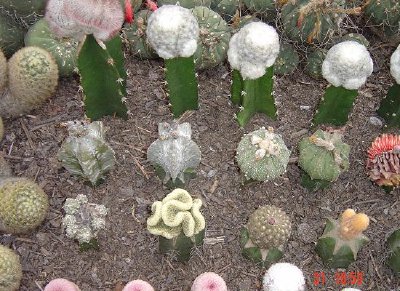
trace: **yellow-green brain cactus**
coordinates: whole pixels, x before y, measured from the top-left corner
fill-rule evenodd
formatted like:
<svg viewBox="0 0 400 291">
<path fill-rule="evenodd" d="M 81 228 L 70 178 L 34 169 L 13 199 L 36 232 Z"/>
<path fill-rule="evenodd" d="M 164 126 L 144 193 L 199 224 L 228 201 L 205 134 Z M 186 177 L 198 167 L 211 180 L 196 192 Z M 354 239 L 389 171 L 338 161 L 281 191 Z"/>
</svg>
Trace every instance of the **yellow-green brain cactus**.
<svg viewBox="0 0 400 291">
<path fill-rule="evenodd" d="M 8 248 L 4 246 L 0 245 L 0 291 L 14 291 L 18 290 L 22 276 L 22 268 L 20 263 L 19 256 L 15 252 Z"/>
<path fill-rule="evenodd" d="M 35 228 L 41 224 L 45 218 L 49 205 L 48 197 L 44 191 L 35 183 L 25 178 L 6 178 L 0 181 L 0 231 L 8 233 L 25 233 Z"/>
</svg>

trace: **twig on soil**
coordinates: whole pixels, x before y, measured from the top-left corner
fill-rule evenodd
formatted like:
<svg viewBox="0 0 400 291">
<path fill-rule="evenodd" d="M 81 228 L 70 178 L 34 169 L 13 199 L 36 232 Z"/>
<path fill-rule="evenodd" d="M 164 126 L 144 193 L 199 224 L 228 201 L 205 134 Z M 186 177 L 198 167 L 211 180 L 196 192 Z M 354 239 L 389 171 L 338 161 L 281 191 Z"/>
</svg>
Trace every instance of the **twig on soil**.
<svg viewBox="0 0 400 291">
<path fill-rule="evenodd" d="M 22 120 L 20 120 L 20 123 L 23 130 L 27 138 L 29 144 L 33 151 L 34 149 L 35 151 L 35 146 L 33 142 L 29 131 L 26 126 L 25 122 Z"/>
<path fill-rule="evenodd" d="M 7 156 L 4 156 L 4 158 L 12 160 L 20 160 L 28 162 L 32 161 L 35 158 L 31 157 L 24 158 L 22 157 L 9 155 L 5 155 Z"/>
<path fill-rule="evenodd" d="M 149 179 L 150 178 L 148 174 L 138 160 L 133 154 L 128 151 L 125 151 L 130 154 L 134 161 L 136 165 L 140 170 L 142 172 L 146 179 Z"/>
<path fill-rule="evenodd" d="M 39 129 L 53 123 L 59 122 L 59 121 L 61 119 L 66 116 L 66 114 L 63 114 L 56 116 L 45 120 L 39 123 L 35 126 L 30 129 L 31 132 Z M 64 122 L 68 120 L 66 120 L 62 120 L 60 122 Z"/>
<path fill-rule="evenodd" d="M 370 250 L 369 253 L 369 254 L 371 258 L 372 263 L 374 267 L 376 273 L 381 281 L 382 281 L 382 278 L 380 274 L 376 265 L 375 260 Z"/>
<path fill-rule="evenodd" d="M 136 151 L 138 151 L 144 154 L 145 154 L 147 153 L 143 150 L 139 148 L 137 148 L 129 144 L 125 144 L 115 141 L 111 141 L 110 143 L 122 146 L 127 147 Z"/>
<path fill-rule="evenodd" d="M 214 194 L 215 191 L 218 186 L 219 182 L 218 179 L 215 179 L 215 180 L 212 185 L 209 191 L 211 194 Z"/>
<path fill-rule="evenodd" d="M 362 201 L 358 201 L 354 202 L 354 205 L 358 205 L 362 204 L 373 203 L 383 201 L 380 199 L 371 199 L 373 200 Z"/>
<path fill-rule="evenodd" d="M 34 281 L 37 287 L 42 291 L 44 290 L 36 280 Z"/>
</svg>

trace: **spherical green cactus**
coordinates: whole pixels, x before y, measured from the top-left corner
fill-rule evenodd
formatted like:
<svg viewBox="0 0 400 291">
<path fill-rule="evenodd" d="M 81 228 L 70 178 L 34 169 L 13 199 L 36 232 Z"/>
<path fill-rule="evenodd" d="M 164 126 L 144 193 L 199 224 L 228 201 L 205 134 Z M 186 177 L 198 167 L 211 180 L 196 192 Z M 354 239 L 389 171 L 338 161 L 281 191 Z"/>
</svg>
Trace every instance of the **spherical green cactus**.
<svg viewBox="0 0 400 291">
<path fill-rule="evenodd" d="M 211 5 L 211 9 L 221 15 L 226 21 L 230 21 L 234 16 L 236 13 L 238 9 L 240 4 L 240 0 L 212 0 Z"/>
<path fill-rule="evenodd" d="M 158 0 L 157 3 L 159 6 L 168 5 L 177 5 L 181 6 L 185 8 L 191 9 L 195 7 L 200 6 L 210 7 L 211 3 L 211 0 Z"/>
<path fill-rule="evenodd" d="M 5 0 L 1 0 L 0 5 L 4 11 L 6 11 L 8 15 L 12 15 L 17 21 L 21 23 L 27 27 L 31 25 L 39 19 L 44 13 L 47 0 L 29 0 L 23 1 Z"/>
<path fill-rule="evenodd" d="M 366 37 L 361 34 L 357 33 L 349 33 L 345 35 L 337 38 L 337 39 L 334 40 L 333 45 L 334 45 L 341 42 L 348 41 L 355 41 L 363 45 L 368 48 L 370 44 Z"/>
<path fill-rule="evenodd" d="M 77 58 L 77 52 L 78 42 L 70 38 L 58 38 L 52 33 L 46 20 L 41 18 L 40 20 L 30 27 L 25 37 L 25 46 L 35 46 L 43 48 L 51 54 L 57 62 L 60 76 L 70 76 L 73 72 L 76 66 Z"/>
<path fill-rule="evenodd" d="M 395 273 L 400 275 L 400 229 L 399 229 L 395 231 L 388 237 L 387 241 L 387 245 L 390 253 L 388 258 L 387 263 L 389 266 Z"/>
<path fill-rule="evenodd" d="M 7 60 L 0 48 L 0 94 L 3 92 L 7 84 Z"/>
<path fill-rule="evenodd" d="M 14 53 L 24 45 L 24 37 L 26 29 L 0 10 L 0 48 L 7 57 L 11 57 Z"/>
<path fill-rule="evenodd" d="M 281 258 L 284 244 L 287 242 L 291 232 L 291 224 L 290 219 L 286 214 L 286 213 L 276 206 L 266 205 L 259 208 L 251 214 L 245 228 L 242 229 L 241 234 L 241 238 L 242 252 L 245 257 L 255 262 L 266 266 L 275 262 Z"/>
<path fill-rule="evenodd" d="M 398 35 L 400 34 L 400 4 L 398 0 L 368 0 L 365 5 L 364 12 L 366 17 L 371 19 L 373 23 L 382 27 L 384 32 L 387 36 Z"/>
<path fill-rule="evenodd" d="M 35 183 L 25 178 L 5 178 L 0 181 L 0 231 L 8 233 L 25 233 L 37 227 L 42 223 L 46 216 L 49 205 L 48 197 L 44 191 Z"/>
<path fill-rule="evenodd" d="M 279 5 L 278 1 L 274 0 L 244 0 L 243 2 L 248 10 L 254 14 L 261 17 L 262 18 L 268 22 L 273 20 L 276 18 L 277 14 L 277 10 Z"/>
<path fill-rule="evenodd" d="M 281 75 L 289 74 L 293 72 L 295 70 L 299 63 L 299 56 L 297 52 L 293 46 L 289 44 L 281 44 L 279 54 L 274 64 L 274 73 Z"/>
<path fill-rule="evenodd" d="M 312 77 L 316 79 L 321 79 L 322 77 L 322 64 L 325 59 L 327 53 L 327 49 L 316 49 L 311 52 L 311 53 L 307 55 L 306 62 L 304 69 L 307 74 Z"/>
<path fill-rule="evenodd" d="M 208 69 L 216 66 L 225 61 L 229 42 L 231 36 L 230 29 L 226 22 L 219 14 L 204 6 L 199 6 L 192 9 L 192 14 L 196 17 L 200 30 L 197 49 L 194 55 L 195 64 L 197 69 Z"/>
<path fill-rule="evenodd" d="M 340 174 L 349 168 L 349 158 L 350 146 L 347 144 L 342 142 L 342 136 L 338 131 L 329 132 L 327 131 L 317 130 L 312 136 L 303 138 L 299 144 L 299 166 L 309 175 L 311 179 L 323 180 L 331 182 L 337 180 Z"/>
<path fill-rule="evenodd" d="M 272 128 L 267 129 L 263 128 L 252 132 L 242 137 L 237 149 L 236 159 L 241 170 L 245 175 L 247 179 L 251 179 L 259 181 L 267 181 L 276 178 L 285 172 L 289 159 L 290 153 L 283 140 L 280 136 L 274 133 Z"/>
<path fill-rule="evenodd" d="M 22 280 L 22 268 L 19 257 L 14 251 L 7 247 L 0 245 L 0 291 L 15 291 L 19 289 L 21 278 Z"/>
<path fill-rule="evenodd" d="M 8 62 L 8 89 L 7 93 L 0 97 L 0 115 L 5 116 L 18 116 L 38 107 L 50 97 L 55 92 L 58 82 L 58 68 L 57 64 L 49 52 L 41 48 L 35 47 L 25 47 L 16 52 Z"/>
</svg>

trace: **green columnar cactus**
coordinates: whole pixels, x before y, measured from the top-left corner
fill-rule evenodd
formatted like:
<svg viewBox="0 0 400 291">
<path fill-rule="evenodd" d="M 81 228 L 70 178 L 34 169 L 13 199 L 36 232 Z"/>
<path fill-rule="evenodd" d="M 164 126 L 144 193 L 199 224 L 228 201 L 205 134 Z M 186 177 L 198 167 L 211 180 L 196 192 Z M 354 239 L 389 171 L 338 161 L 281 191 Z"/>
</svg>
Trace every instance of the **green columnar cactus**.
<svg viewBox="0 0 400 291">
<path fill-rule="evenodd" d="M 8 75 L 7 77 L 8 69 L 7 60 L 4 54 L 0 48 L 0 95 L 2 94 L 5 89 L 7 85 Z"/>
<path fill-rule="evenodd" d="M 46 216 L 49 205 L 48 197 L 40 187 L 35 183 L 25 178 L 14 178 L 2 178 L 0 182 L 0 231 L 8 233 L 25 233 L 37 227 L 42 223 Z"/>
<path fill-rule="evenodd" d="M 285 172 L 289 159 L 290 153 L 280 135 L 274 133 L 272 128 L 264 129 L 266 128 L 262 128 L 245 135 L 244 135 L 238 145 L 236 159 L 241 170 L 245 175 L 246 179 L 251 179 L 259 181 L 267 181 L 276 178 Z"/>
<path fill-rule="evenodd" d="M 178 5 L 185 8 L 191 9 L 199 6 L 210 7 L 211 3 L 211 0 L 158 0 L 157 3 L 159 6 L 168 5 Z"/>
<path fill-rule="evenodd" d="M 36 47 L 25 47 L 16 52 L 8 62 L 8 88 L 4 94 L 0 98 L 0 115 L 10 117 L 14 117 L 28 112 L 38 107 L 54 94 L 58 83 L 58 67 L 52 56 L 44 49 Z"/>
<path fill-rule="evenodd" d="M 273 27 L 261 22 L 251 22 L 234 34 L 229 43 L 228 56 L 228 60 L 233 70 L 232 77 L 231 98 L 233 103 L 241 105 L 241 111 L 236 115 L 240 126 L 244 126 L 256 112 L 264 113 L 275 120 L 276 116 L 276 109 L 272 92 L 273 88 L 273 65 L 279 53 L 279 36 Z"/>
<path fill-rule="evenodd" d="M 46 50 L 53 56 L 56 61 L 58 65 L 60 76 L 70 76 L 73 72 L 76 67 L 77 57 L 77 52 L 78 42 L 71 38 L 58 38 L 52 33 L 46 20 L 41 18 L 40 20 L 30 27 L 25 37 L 25 46 L 35 46 L 40 47 Z"/>
<path fill-rule="evenodd" d="M 226 21 L 230 21 L 234 16 L 238 10 L 240 5 L 240 0 L 212 0 L 211 5 L 211 9 L 221 15 Z"/>
<path fill-rule="evenodd" d="M 331 182 L 336 181 L 341 173 L 348 170 L 349 166 L 349 158 L 350 146 L 347 144 L 342 142 L 342 136 L 340 132 L 336 131 L 327 132 L 327 131 L 317 130 L 312 136 L 303 138 L 299 144 L 299 158 L 298 162 L 300 167 L 305 171 L 302 178 L 302 185 L 311 190 L 316 190 L 320 187 L 327 186 Z"/>
<path fill-rule="evenodd" d="M 11 57 L 17 50 L 23 47 L 24 43 L 24 36 L 26 31 L 24 27 L 23 27 L 7 15 L 2 11 L 0 9 L 0 50 L 2 50 L 7 57 Z"/>
<path fill-rule="evenodd" d="M 191 128 L 189 123 L 178 124 L 176 123 L 161 123 L 158 125 L 159 139 L 152 143 L 147 150 L 147 158 L 156 169 L 161 179 L 163 179 L 163 183 L 170 187 L 170 188 L 183 186 L 195 173 L 194 169 L 199 165 L 201 157 L 201 153 L 199 148 L 195 142 L 191 140 Z"/>
<path fill-rule="evenodd" d="M 189 9 L 174 5 L 164 5 L 152 13 L 149 18 L 146 33 L 150 44 L 156 51 L 159 56 L 165 60 L 165 74 L 170 103 L 174 117 L 178 117 L 188 110 L 194 110 L 198 108 L 198 95 L 197 80 L 195 75 L 194 54 L 197 48 L 197 43 L 199 35 L 199 26 L 196 19 Z M 175 21 L 170 21 L 172 16 Z"/>
<path fill-rule="evenodd" d="M 399 229 L 395 231 L 387 238 L 387 243 L 389 250 L 390 253 L 388 258 L 387 263 L 392 270 L 397 274 L 400 275 L 400 229 Z"/>
<path fill-rule="evenodd" d="M 177 188 L 169 194 L 161 201 L 154 202 L 151 208 L 152 214 L 147 220 L 147 229 L 151 234 L 159 236 L 159 248 L 162 253 L 173 253 L 179 261 L 189 261 L 191 249 L 195 246 L 201 245 L 204 237 L 205 223 L 204 216 L 199 212 L 203 202 L 199 199 L 193 199 L 187 191 Z"/>
<path fill-rule="evenodd" d="M 400 4 L 398 0 L 367 0 L 364 10 L 365 15 L 371 19 L 374 24 L 379 25 L 383 28 L 383 31 L 387 36 L 400 35 Z"/>
<path fill-rule="evenodd" d="M 101 121 L 96 121 L 91 123 L 71 122 L 68 123 L 68 128 L 69 136 L 63 143 L 58 154 L 58 157 L 62 164 L 71 174 L 80 176 L 90 181 L 92 185 L 96 185 L 102 179 L 104 179 L 104 175 L 115 166 L 115 155 L 113 149 L 105 142 L 105 131 Z"/>
<path fill-rule="evenodd" d="M 369 217 L 363 213 L 356 214 L 353 209 L 347 209 L 340 217 L 339 221 L 332 219 L 327 220 L 323 235 L 319 238 L 316 247 L 316 251 L 321 258 L 323 263 L 333 268 L 347 268 L 350 264 L 356 260 L 357 254 L 360 248 L 368 242 L 368 238 L 361 233 L 369 226 Z"/>
<path fill-rule="evenodd" d="M 220 64 L 225 60 L 227 53 L 229 41 L 231 36 L 230 29 L 225 20 L 215 12 L 208 8 L 203 6 L 192 8 L 192 13 L 196 18 L 199 25 L 199 36 L 197 48 L 194 57 L 195 65 L 197 69 L 208 69 L 216 66 Z"/>
<path fill-rule="evenodd" d="M 0 291 L 15 291 L 19 290 L 20 284 L 22 277 L 22 268 L 19 256 L 13 251 L 9 248 L 2 245 L 0 245 Z"/>
<path fill-rule="evenodd" d="M 250 215 L 248 222 L 245 227 L 241 231 L 241 238 L 242 254 L 247 258 L 254 262 L 266 267 L 282 258 L 283 254 L 283 248 L 289 237 L 291 232 L 291 225 L 290 218 L 280 208 L 270 205 L 262 206 Z"/>
<path fill-rule="evenodd" d="M 293 46 L 289 44 L 281 44 L 279 53 L 277 58 L 274 64 L 274 72 L 278 75 L 283 75 L 292 73 L 295 70 L 299 63 L 299 56 L 297 52 Z"/>
<path fill-rule="evenodd" d="M 306 59 L 305 72 L 310 76 L 316 79 L 319 79 L 323 77 L 322 72 L 322 66 L 323 62 L 326 58 L 327 50 L 323 49 L 316 49 L 311 52 L 311 53 L 307 55 Z"/>
<path fill-rule="evenodd" d="M 17 21 L 27 27 L 31 25 L 37 21 L 44 13 L 45 8 L 47 0 L 28 0 L 24 1 L 4 0 L 0 0 L 0 10 L 2 10 L 12 17 Z"/>
</svg>

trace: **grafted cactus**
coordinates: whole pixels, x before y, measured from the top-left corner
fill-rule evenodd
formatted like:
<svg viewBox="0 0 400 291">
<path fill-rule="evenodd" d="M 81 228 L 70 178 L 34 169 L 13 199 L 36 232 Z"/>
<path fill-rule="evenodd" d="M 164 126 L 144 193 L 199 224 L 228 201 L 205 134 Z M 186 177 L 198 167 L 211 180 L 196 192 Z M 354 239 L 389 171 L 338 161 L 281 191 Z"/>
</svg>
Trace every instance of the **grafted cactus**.
<svg viewBox="0 0 400 291">
<path fill-rule="evenodd" d="M 159 248 L 162 253 L 174 253 L 179 261 L 185 261 L 189 260 L 191 250 L 194 246 L 202 244 L 204 236 L 205 224 L 205 220 L 203 216 L 200 212 L 200 208 L 203 202 L 199 199 L 193 199 L 187 191 L 177 188 L 169 194 L 161 201 L 157 201 L 153 203 L 151 208 L 152 214 L 147 220 L 147 228 L 150 233 L 159 236 Z"/>
<path fill-rule="evenodd" d="M 50 281 L 45 287 L 43 291 L 81 291 L 78 286 L 74 283 L 66 279 L 62 278 L 58 278 Z"/>
<path fill-rule="evenodd" d="M 62 164 L 71 174 L 80 176 L 86 179 L 92 183 L 92 185 L 96 185 L 100 180 L 104 178 L 105 173 L 112 169 L 115 164 L 115 155 L 113 149 L 105 142 L 105 130 L 101 121 L 96 121 L 91 123 L 72 121 L 67 123 L 69 135 L 62 145 L 58 154 L 58 158 L 62 163 Z"/>
<path fill-rule="evenodd" d="M 15 291 L 19 290 L 20 284 L 22 277 L 22 268 L 19 256 L 13 251 L 7 247 L 0 245 L 0 291 Z"/>
</svg>

